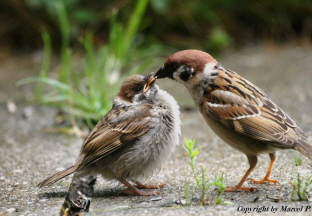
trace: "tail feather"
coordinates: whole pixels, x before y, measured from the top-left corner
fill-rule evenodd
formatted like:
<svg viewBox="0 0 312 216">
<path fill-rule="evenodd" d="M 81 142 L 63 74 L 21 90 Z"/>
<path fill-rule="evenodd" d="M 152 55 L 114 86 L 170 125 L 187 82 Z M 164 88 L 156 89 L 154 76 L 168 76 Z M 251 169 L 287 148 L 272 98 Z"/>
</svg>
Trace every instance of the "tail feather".
<svg viewBox="0 0 312 216">
<path fill-rule="evenodd" d="M 42 187 L 51 185 L 63 178 L 73 173 L 77 170 L 77 166 L 72 166 L 70 167 L 51 176 L 40 182 L 36 187 L 42 188 Z"/>
<path fill-rule="evenodd" d="M 296 144 L 295 150 L 299 151 L 300 152 L 310 159 L 311 161 L 312 159 L 312 145 L 308 143 L 305 141 L 302 140 Z"/>
</svg>

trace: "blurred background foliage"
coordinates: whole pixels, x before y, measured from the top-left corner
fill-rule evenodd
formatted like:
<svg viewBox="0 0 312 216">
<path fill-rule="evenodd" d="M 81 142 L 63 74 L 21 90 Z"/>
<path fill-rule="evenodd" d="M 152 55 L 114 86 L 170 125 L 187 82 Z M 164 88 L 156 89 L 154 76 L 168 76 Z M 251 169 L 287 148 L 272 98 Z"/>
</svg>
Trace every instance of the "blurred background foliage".
<svg viewBox="0 0 312 216">
<path fill-rule="evenodd" d="M 40 103 L 58 107 L 63 113 L 68 113 L 67 117 L 75 128 L 80 123 L 86 123 L 90 129 L 111 107 L 113 98 L 125 77 L 135 73 L 146 74 L 162 65 L 164 58 L 178 50 L 185 49 L 200 49 L 206 51 L 215 56 L 228 47 L 237 48 L 246 45 L 260 45 L 268 41 L 272 43 L 281 43 L 304 42 L 310 44 L 312 36 L 312 0 L 257 0 L 253 1 L 243 0 L 211 0 L 207 1 L 189 0 L 182 1 L 172 0 L 140 0 L 134 1 L 124 0 L 0 0 L 0 49 L 12 52 L 31 52 L 42 49 L 42 66 L 38 77 L 34 77 L 23 80 L 17 84 L 37 83 L 34 89 L 34 100 Z M 51 64 L 52 56 L 57 56 L 58 63 Z"/>
<path fill-rule="evenodd" d="M 157 43 L 179 49 L 192 48 L 198 48 L 213 52 L 221 51 L 229 46 L 240 46 L 245 44 L 261 42 L 265 40 L 281 43 L 301 39 L 310 41 L 312 34 L 312 0 L 257 0 L 253 1 L 245 0 L 217 0 L 201 1 L 187 0 L 183 1 L 171 0 L 150 0 L 140 24 L 140 28 L 136 40 L 146 46 Z M 0 0 L 0 7 L 0 42 L 2 46 L 26 49 L 36 49 L 42 47 L 40 28 L 45 26 L 52 38 L 54 50 L 61 47 L 61 32 L 56 7 L 58 0 Z M 137 1 L 123 0 L 63 0 L 70 24 L 72 34 L 70 39 L 71 45 L 76 45 L 79 37 L 84 35 L 87 30 L 93 32 L 95 45 L 106 43 L 109 37 L 110 21 L 115 11 L 118 11 L 120 23 L 126 23 L 132 10 Z"/>
</svg>

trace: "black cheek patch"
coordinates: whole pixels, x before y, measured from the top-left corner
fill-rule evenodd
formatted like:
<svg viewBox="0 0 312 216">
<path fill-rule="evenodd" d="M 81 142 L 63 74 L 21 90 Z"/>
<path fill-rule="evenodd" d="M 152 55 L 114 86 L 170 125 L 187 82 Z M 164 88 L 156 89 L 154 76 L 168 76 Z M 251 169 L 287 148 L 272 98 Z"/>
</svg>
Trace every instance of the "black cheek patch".
<svg viewBox="0 0 312 216">
<path fill-rule="evenodd" d="M 189 67 L 184 67 L 184 69 L 180 74 L 180 79 L 184 81 L 187 81 L 191 76 L 192 75 L 191 70 Z"/>
</svg>

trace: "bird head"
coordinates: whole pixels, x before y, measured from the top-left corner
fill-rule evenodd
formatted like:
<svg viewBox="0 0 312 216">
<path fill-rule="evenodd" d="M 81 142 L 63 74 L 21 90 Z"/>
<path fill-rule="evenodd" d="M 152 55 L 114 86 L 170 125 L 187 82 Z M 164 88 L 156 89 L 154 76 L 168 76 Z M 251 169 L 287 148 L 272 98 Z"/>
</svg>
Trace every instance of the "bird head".
<svg viewBox="0 0 312 216">
<path fill-rule="evenodd" d="M 156 78 L 154 78 L 153 74 L 150 74 L 146 76 L 138 75 L 133 75 L 125 79 L 117 95 L 118 98 L 124 101 L 131 102 L 137 102 L 152 101 L 158 90 L 158 86 L 155 84 Z"/>
<path fill-rule="evenodd" d="M 204 75 L 212 79 L 217 77 L 217 73 L 220 66 L 218 62 L 209 54 L 198 50 L 185 50 L 176 53 L 169 57 L 165 62 L 163 66 L 159 69 L 155 75 L 156 78 L 159 79 L 168 77 L 184 84 L 189 83 L 193 79 L 197 79 L 195 78 Z"/>
</svg>

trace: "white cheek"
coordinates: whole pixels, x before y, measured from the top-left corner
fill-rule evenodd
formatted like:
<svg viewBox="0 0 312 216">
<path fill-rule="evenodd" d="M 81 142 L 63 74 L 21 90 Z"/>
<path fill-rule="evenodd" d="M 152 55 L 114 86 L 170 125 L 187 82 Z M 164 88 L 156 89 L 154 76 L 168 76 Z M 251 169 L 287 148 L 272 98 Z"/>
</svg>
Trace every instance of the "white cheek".
<svg viewBox="0 0 312 216">
<path fill-rule="evenodd" d="M 181 83 L 185 82 L 184 81 L 180 79 L 180 73 L 181 72 L 177 71 L 173 73 L 173 78 L 177 81 Z"/>
<path fill-rule="evenodd" d="M 173 74 L 173 78 L 177 81 L 181 83 L 185 83 L 189 81 L 190 78 L 191 80 L 192 76 L 193 75 L 191 75 L 187 81 L 182 80 L 180 77 L 180 76 L 182 72 L 183 71 L 184 71 L 186 66 L 185 65 L 181 65 Z M 190 68 L 192 74 L 194 71 L 194 68 Z"/>
<path fill-rule="evenodd" d="M 206 65 L 203 72 L 203 76 L 204 76 L 210 80 L 212 80 L 216 78 L 217 77 L 217 73 L 218 69 L 214 69 L 214 68 L 216 64 L 216 63 L 213 62 L 211 63 L 206 64 Z"/>
<path fill-rule="evenodd" d="M 186 85 L 188 89 L 193 89 L 195 85 L 196 86 L 200 84 L 200 83 L 208 81 L 208 83 L 213 83 L 213 80 L 218 77 L 217 76 L 218 69 L 214 69 L 215 65 L 217 64 L 216 62 L 212 62 L 205 65 L 203 72 L 198 72 L 193 78 L 188 80 L 189 81 L 184 84 Z"/>
</svg>

